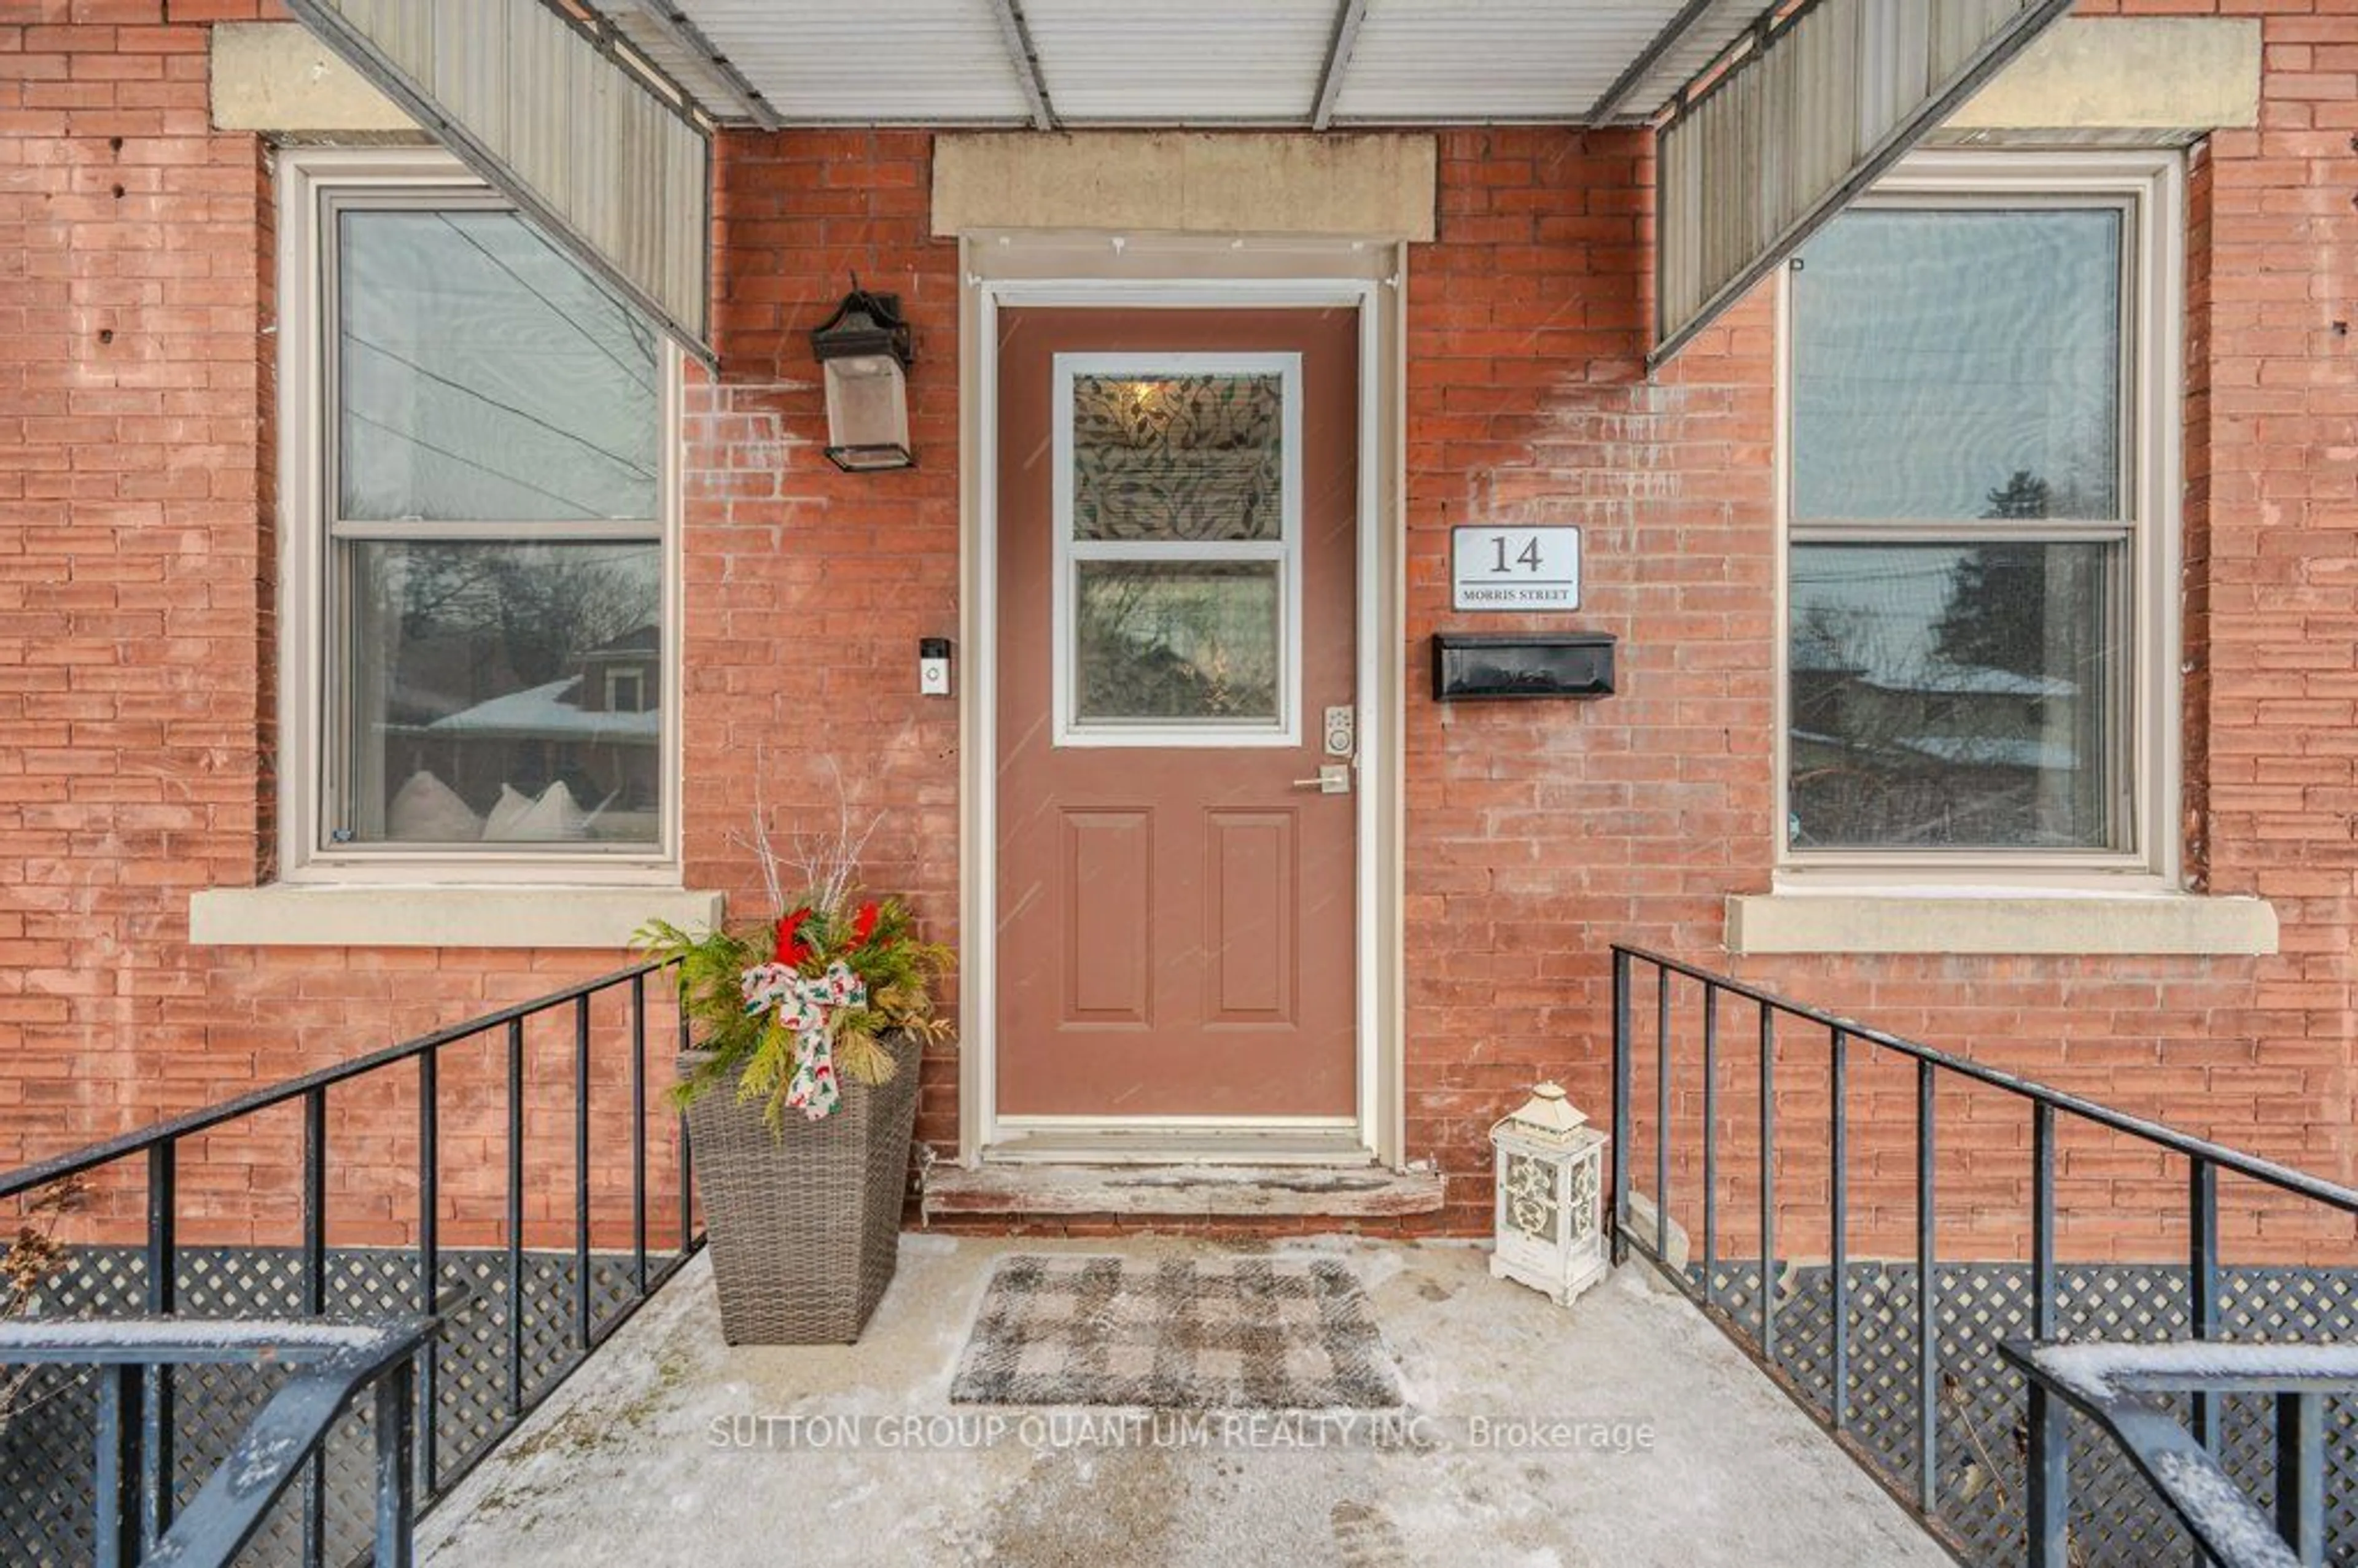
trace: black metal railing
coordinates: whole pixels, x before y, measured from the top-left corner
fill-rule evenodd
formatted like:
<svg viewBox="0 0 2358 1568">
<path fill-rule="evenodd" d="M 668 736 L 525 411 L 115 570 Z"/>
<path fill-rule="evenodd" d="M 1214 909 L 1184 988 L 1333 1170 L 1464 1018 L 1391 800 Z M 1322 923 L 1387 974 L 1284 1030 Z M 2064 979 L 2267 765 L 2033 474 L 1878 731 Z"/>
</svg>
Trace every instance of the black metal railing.
<svg viewBox="0 0 2358 1568">
<path fill-rule="evenodd" d="M 2148 1294 L 2172 1303 L 2166 1314 L 2132 1302 L 2114 1310 L 2085 1297 L 2124 1286 L 2118 1267 L 2072 1268 L 2076 1328 L 2115 1322 L 2178 1330 L 2197 1342 L 2218 1337 L 2223 1294 L 2218 1182 L 2223 1173 L 2338 1216 L 2337 1235 L 2357 1241 L 2358 1191 L 1922 1044 L 1648 950 L 1613 947 L 1613 1114 L 1611 1231 L 1617 1261 L 1633 1248 L 1661 1269 L 1908 1507 L 1969 1561 L 2008 1561 L 2026 1534 L 2025 1502 L 2002 1499 L 2006 1516 L 1968 1532 L 1943 1502 L 1942 1412 L 1969 1383 L 2008 1418 L 2022 1390 L 2017 1373 L 2000 1396 L 1988 1390 L 2017 1369 L 2001 1358 L 1990 1325 L 2015 1322 L 2039 1346 L 2067 1337 L 2056 1231 L 2058 1126 L 2102 1129 L 2165 1161 L 2183 1162 L 2186 1235 L 2182 1261 L 2158 1266 L 2175 1277 Z M 2005 1269 L 1942 1256 L 1939 1198 L 1940 1087 L 1974 1086 L 2028 1108 L 2029 1139 L 2018 1181 L 2028 1178 L 2028 1276 L 2012 1300 L 1944 1301 L 1963 1268 Z M 1850 1254 L 1852 1054 L 1855 1047 L 1896 1054 L 1912 1074 L 1913 1257 L 1855 1260 Z M 1758 1031 L 1757 1125 L 1744 1129 L 1759 1208 L 1747 1239 L 1758 1259 L 1723 1258 L 1722 1015 L 1734 1002 Z M 1812 1296 L 1810 1329 L 1823 1312 L 1823 1341 L 1802 1347 L 1779 1315 L 1802 1304 L 1789 1276 L 1780 1281 L 1778 1173 L 1789 1160 L 1825 1178 L 1823 1302 Z M 1825 1055 L 1807 1083 L 1826 1092 L 1823 1146 L 1793 1151 L 1779 1143 L 1779 1098 L 1796 1098 L 1795 1028 L 1824 1040 Z M 1640 1045 L 1636 1027 L 1638 968 L 1653 977 L 1652 1194 L 1638 1194 L 1631 1174 Z M 2220 1449 L 2220 1390 L 2197 1379 L 2185 1389 L 2194 1444 L 2208 1454 Z M 1701 1267 L 1673 1254 L 1693 1241 L 1673 1220 L 1673 1169 L 1686 1172 L 1699 1187 Z M 1869 1442 L 1860 1431 L 1863 1356 L 1879 1357 L 1880 1422 Z M 1677 1051 L 1672 981 L 1692 991 L 1701 1016 L 1689 1036 L 1700 1062 Z M 2331 1300 L 2357 1322 L 2358 1271 L 2335 1268 Z M 1984 1470 L 2005 1466 L 2004 1443 L 1986 1443 L 1968 1418 L 1966 1438 Z M 2336 1338 L 2354 1330 L 2311 1313 L 2281 1326 Z M 1700 1107 L 1673 1103 L 1681 1066 L 1701 1080 Z M 1986 1475 L 1948 1501 L 1994 1509 Z M 1964 1341 L 1973 1365 L 1944 1365 L 1944 1341 Z M 1877 1296 L 1868 1312 L 1855 1299 L 1869 1269 Z M 1698 1148 L 1678 1149 L 1682 1108 Z M 2152 1561 L 2149 1541 L 2116 1560 Z M 1978 1144 L 1969 1151 L 1976 1162 L 1998 1156 Z M 2074 1563 L 2106 1561 L 2082 1547 Z M 2269 1310 L 2242 1314 L 2265 1325 Z M 2345 1462 L 2358 1473 L 2358 1443 Z"/>
<path fill-rule="evenodd" d="M 197 1568 L 230 1564 L 262 1529 L 271 1506 L 314 1464 L 335 1422 L 366 1388 L 374 1387 L 375 1499 L 373 1557 L 379 1568 L 408 1568 L 415 1507 L 413 1367 L 438 1325 L 429 1315 L 364 1325 L 157 1318 L 0 1323 L 0 1364 L 99 1367 L 97 1433 L 92 1475 L 94 1562 L 101 1568 L 126 1568 L 150 1559 Z M 153 1431 L 140 1412 L 149 1381 L 167 1368 L 222 1364 L 284 1368 L 288 1373 L 189 1502 L 155 1541 L 143 1540 L 143 1455 Z"/>
<path fill-rule="evenodd" d="M 482 1295 L 443 1319 L 442 1332 L 422 1342 L 409 1399 L 420 1511 L 429 1509 L 698 1249 L 686 1119 L 676 1124 L 676 1226 L 661 1256 L 650 1250 L 649 979 L 670 968 L 669 961 L 642 963 L 0 1176 L 0 1200 L 26 1197 L 59 1182 L 144 1174 L 145 1235 L 135 1263 L 137 1312 L 167 1320 L 182 1313 L 182 1281 L 189 1267 L 241 1249 L 186 1247 L 180 1238 L 182 1146 L 288 1106 L 299 1108 L 299 1239 L 292 1257 L 294 1318 L 330 1316 L 330 1176 L 337 1169 L 330 1097 L 368 1094 L 401 1076 L 414 1076 L 416 1163 L 406 1178 L 414 1217 L 406 1245 L 348 1249 L 370 1254 L 373 1296 L 406 1297 L 402 1312 L 427 1319 L 449 1297 L 446 1269 L 464 1249 L 445 1248 L 441 1141 L 446 1117 L 446 1065 L 458 1048 L 494 1046 L 504 1082 L 504 1188 L 496 1249 L 463 1252 L 484 1274 Z M 570 1016 L 571 1256 L 527 1248 L 527 1161 L 526 1100 L 546 1083 L 527 1072 L 526 1023 L 549 1015 Z M 626 1068 L 607 1065 L 609 1091 L 629 1095 L 629 1146 L 608 1156 L 631 1162 L 628 1246 L 598 1249 L 605 1312 L 593 1287 L 592 1141 L 593 1003 L 616 996 L 625 1000 Z M 138 1441 L 110 1451 L 139 1460 L 135 1536 L 144 1551 L 170 1536 L 184 1488 L 175 1444 L 182 1427 L 168 1358 L 147 1357 L 136 1368 L 141 1388 Z M 454 1325 L 492 1309 L 504 1321 L 498 1392 L 467 1453 L 443 1454 L 436 1416 L 452 1402 L 437 1385 Z M 299 1498 L 299 1558 L 307 1568 L 328 1560 L 327 1465 L 316 1444 L 306 1458 Z M 562 1342 L 551 1356 L 535 1342 L 536 1378 L 527 1376 L 529 1318 L 550 1277 L 561 1281 Z M 129 1345 L 86 1360 L 129 1364 Z M 674 1020 L 681 1050 L 690 1043 L 683 1011 Z M 354 1313 L 348 1299 L 338 1315 L 385 1316 L 385 1311 Z M 481 1094 L 471 1093 L 468 1108 L 480 1113 Z"/>
<path fill-rule="evenodd" d="M 2121 1449 L 2218 1568 L 2323 1568 L 2326 1548 L 2323 1402 L 2328 1396 L 2358 1393 L 2358 1347 L 2257 1345 L 2045 1345 L 2008 1342 L 2000 1352 L 2029 1379 L 2029 1559 L 2032 1568 L 2067 1568 L 2070 1562 L 2070 1429 L 2056 1403 L 2059 1400 L 2082 1412 Z M 2266 1396 L 2274 1401 L 2275 1511 L 2273 1519 L 2244 1493 L 2210 1449 L 2156 1401 L 2180 1394 L 2216 1399 L 2240 1394 Z"/>
</svg>

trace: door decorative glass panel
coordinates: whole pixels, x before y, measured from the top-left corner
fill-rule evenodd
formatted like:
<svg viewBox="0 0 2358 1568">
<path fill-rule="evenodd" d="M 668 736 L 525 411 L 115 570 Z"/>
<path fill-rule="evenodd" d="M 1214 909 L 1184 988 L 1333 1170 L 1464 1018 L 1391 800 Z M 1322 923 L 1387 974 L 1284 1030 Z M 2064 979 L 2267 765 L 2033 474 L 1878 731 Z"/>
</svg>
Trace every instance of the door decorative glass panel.
<svg viewBox="0 0 2358 1568">
<path fill-rule="evenodd" d="M 1295 735 L 1299 557 L 1299 356 L 1178 354 L 1146 361 L 1095 355 L 1058 355 L 1055 473 L 1057 739 L 1060 744 L 1289 743 Z"/>
<path fill-rule="evenodd" d="M 1266 540 L 1282 537 L 1282 389 L 1278 374 L 1206 374 L 1154 376 L 1076 375 L 1073 387 L 1073 533 L 1077 539 L 1178 541 Z"/>
</svg>

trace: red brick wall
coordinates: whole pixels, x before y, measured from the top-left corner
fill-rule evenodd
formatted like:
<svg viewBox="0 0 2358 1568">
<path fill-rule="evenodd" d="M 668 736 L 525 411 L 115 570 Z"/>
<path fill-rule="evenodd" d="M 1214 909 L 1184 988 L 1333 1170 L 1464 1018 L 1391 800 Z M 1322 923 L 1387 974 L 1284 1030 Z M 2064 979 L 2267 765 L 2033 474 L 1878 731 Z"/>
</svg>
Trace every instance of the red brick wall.
<svg viewBox="0 0 2358 1568">
<path fill-rule="evenodd" d="M 1719 374 L 1734 329 L 1719 329 L 1664 385 L 1644 381 L 1650 155 L 1641 134 L 1500 130 L 1444 133 L 1440 143 L 1439 242 L 1412 250 L 1408 303 L 1408 639 L 1413 652 L 1438 628 L 1550 626 L 1551 618 L 1457 617 L 1449 611 L 1449 529 L 1478 521 L 1584 527 L 1584 626 L 1617 636 L 1617 697 L 1592 704 L 1436 705 L 1424 680 L 1408 681 L 1408 1141 L 1414 1154 L 1437 1156 L 1451 1178 L 1453 1227 L 1487 1227 L 1487 1129 L 1520 1087 L 1552 1073 L 1595 1114 L 1606 1103 L 1603 944 L 1626 934 L 1706 951 L 1718 896 L 1766 876 L 1772 570 L 1767 487 L 1769 392 L 1756 373 Z M 1758 335 L 1765 316 L 1748 307 L 1743 330 Z"/>
<path fill-rule="evenodd" d="M 188 892 L 268 874 L 272 675 L 267 155 L 253 137 L 208 130 L 203 27 L 248 4 L 0 4 L 0 1166 L 82 1142 L 597 970 L 608 953 L 194 949 L 185 943 Z M 1768 885 L 1774 626 L 1768 311 L 1756 299 L 1644 381 L 1646 147 L 1636 135 L 1472 129 L 1442 136 L 1440 239 L 1413 252 L 1409 284 L 1409 1151 L 1452 1175 L 1451 1228 L 1487 1227 L 1485 1128 L 1526 1083 L 1552 1072 L 1602 1114 L 1606 1013 L 1603 946 L 1627 936 L 1716 962 L 1723 895 Z M 2214 891 L 2266 894 L 2285 919 L 2285 953 L 2269 960 L 1928 958 L 1755 962 L 1746 971 L 1810 999 L 2346 1180 L 2358 1174 L 2351 1030 L 2358 741 L 2358 481 L 2346 321 L 2358 229 L 2358 17 L 2286 0 L 2268 16 L 2266 124 L 2215 137 L 2191 172 L 2187 590 L 2190 848 Z M 758 798 L 791 822 L 832 821 L 838 795 L 883 822 L 869 849 L 874 881 L 907 890 L 941 935 L 956 936 L 957 707 L 913 696 L 914 641 L 956 630 L 956 251 L 926 235 L 929 140 L 914 133 L 730 135 L 719 154 L 719 380 L 693 374 L 686 411 L 687 878 L 753 896 L 742 831 Z M 1589 531 L 1589 624 L 1622 637 L 1622 695 L 1598 704 L 1439 708 L 1426 696 L 1422 644 L 1446 611 L 1446 529 L 1472 520 L 1578 523 Z M 917 330 L 915 472 L 840 477 L 817 452 L 824 416 L 806 341 L 856 273 L 902 295 Z M 2022 1129 L 2010 1111 L 1944 1099 L 1944 1233 L 2004 1248 L 2018 1228 Z M 2183 1177 L 2147 1155 L 2089 1143 L 2066 1169 L 2067 1243 L 2124 1251 L 2168 1242 L 2172 1208 Z M 1909 1084 L 1866 1063 L 1855 1078 L 1862 1233 L 1907 1246 Z M 283 1224 L 287 1133 L 276 1128 L 222 1147 L 189 1184 L 226 1224 L 262 1206 Z M 1806 1132 L 1825 1099 L 1804 1042 L 1788 1041 L 1779 1196 L 1798 1236 L 1825 1191 Z M 349 1128 L 398 1164 L 403 1106 L 353 1101 Z M 924 1134 L 955 1139 L 955 1061 L 928 1063 Z M 398 1228 L 398 1197 L 355 1174 L 352 1210 Z M 452 1160 L 493 1163 L 497 1142 L 480 1126 Z"/>
<path fill-rule="evenodd" d="M 0 5 L 0 436 L 9 449 L 0 467 L 0 718 L 11 740 L 0 763 L 0 1041 L 12 1069 L 0 1081 L 0 1162 L 120 1128 L 170 1106 L 205 1102 L 253 1078 L 254 1043 L 233 1035 L 255 1018 L 246 981 L 180 946 L 189 890 L 254 877 L 264 771 L 254 729 L 263 700 L 257 654 L 265 553 L 258 519 L 263 198 L 256 141 L 209 134 L 204 27 L 166 26 L 161 4 Z"/>
<path fill-rule="evenodd" d="M 189 894 L 266 877 L 274 838 L 275 589 L 272 278 L 276 264 L 267 153 L 258 137 L 211 131 L 206 81 L 209 24 L 280 16 L 266 0 L 0 0 L 0 1169 L 65 1151 L 604 970 L 618 954 L 200 948 L 187 944 Z M 189 1152 L 181 1209 L 193 1238 L 292 1240 L 296 1120 L 277 1114 Z M 406 1167 L 415 1099 L 370 1089 L 331 1100 L 331 1146 L 345 1151 L 331 1206 L 339 1240 L 398 1213 L 389 1173 Z M 454 1194 L 498 1174 L 486 1135 L 465 1119 L 499 1114 L 454 1061 L 445 1164 Z M 534 1146 L 551 1171 L 569 1171 L 570 1127 L 548 1120 L 563 1095 L 567 1042 L 535 1033 Z M 613 1102 L 599 1107 L 600 1147 L 617 1148 L 628 1115 Z M 136 1212 L 135 1172 L 116 1184 L 114 1207 Z M 569 1215 L 570 1196 L 553 1188 L 534 1206 Z"/>
<path fill-rule="evenodd" d="M 1684 351 L 1656 386 L 1639 378 L 1644 279 L 1623 171 L 1646 178 L 1640 148 L 1614 137 L 1514 130 L 1444 135 L 1440 243 L 1415 254 L 1410 293 L 1410 641 L 1446 625 L 1446 527 L 1469 520 L 1580 523 L 1589 528 L 1585 623 L 1621 635 L 1622 694 L 1595 707 L 1546 713 L 1436 709 L 1411 682 L 1409 867 L 1411 1143 L 1458 1176 L 1455 1224 L 1485 1224 L 1482 1130 L 1515 1086 L 1549 1071 L 1600 1112 L 1607 1098 L 1606 942 L 1630 938 L 1737 972 L 1821 1004 L 2345 1182 L 2358 1174 L 2353 1135 L 2353 704 L 2358 702 L 2358 457 L 2353 457 L 2352 243 L 2358 238 L 2358 13 L 2292 1 L 2267 9 L 2264 125 L 2217 135 L 2190 161 L 2185 633 L 2190 870 L 2212 892 L 2266 895 L 2284 920 L 2283 953 L 2270 959 L 1809 957 L 1724 964 L 1721 895 L 1767 888 L 1771 854 L 1771 315 L 1758 297 Z M 2167 1258 L 2183 1248 L 2184 1167 L 2108 1137 L 2067 1138 L 2059 1193 L 2067 1250 Z M 2024 1222 L 2028 1116 L 1991 1095 L 1943 1092 L 1942 1234 L 1960 1247 L 2012 1251 Z M 1863 1057 L 1852 1074 L 1854 1246 L 1901 1252 L 1912 1246 L 1912 1082 Z M 1787 1237 L 1824 1246 L 1825 1046 L 1780 1053 L 1779 1203 Z M 2231 1257 L 2303 1250 L 2351 1260 L 2351 1225 L 2316 1225 L 2230 1181 L 2221 1219 Z M 1745 1170 L 1758 1099 L 1749 1013 L 1730 1017 L 1722 1101 Z M 1692 1133 L 1701 1091 L 1692 999 L 1682 1002 L 1676 1115 Z M 1758 1183 L 1736 1172 L 1722 1206 L 1738 1227 L 1758 1206 Z M 1674 1213 L 1696 1227 L 1695 1172 L 1674 1173 Z M 2188 13 L 2209 4 L 2081 7 Z M 1651 1141 L 1631 1152 L 1650 1188 Z M 1650 1033 L 1651 989 L 1639 991 L 1641 1033 Z"/>
<path fill-rule="evenodd" d="M 687 875 L 691 885 L 727 888 L 736 908 L 758 914 L 766 905 L 745 841 L 759 803 L 790 830 L 832 831 L 846 811 L 861 830 L 875 825 L 863 859 L 871 887 L 904 893 L 939 940 L 955 941 L 957 907 L 958 704 L 915 695 L 917 639 L 957 633 L 957 247 L 929 238 L 931 138 L 922 134 L 855 132 L 723 137 L 719 154 L 716 342 L 723 365 L 717 384 L 698 375 L 688 399 L 686 470 Z M 847 476 L 824 458 L 825 405 L 807 335 L 832 315 L 855 274 L 864 287 L 898 294 L 914 336 L 910 395 L 914 470 Z M 957 1064 L 946 1048 L 926 1063 L 920 1134 L 955 1149 Z"/>
</svg>

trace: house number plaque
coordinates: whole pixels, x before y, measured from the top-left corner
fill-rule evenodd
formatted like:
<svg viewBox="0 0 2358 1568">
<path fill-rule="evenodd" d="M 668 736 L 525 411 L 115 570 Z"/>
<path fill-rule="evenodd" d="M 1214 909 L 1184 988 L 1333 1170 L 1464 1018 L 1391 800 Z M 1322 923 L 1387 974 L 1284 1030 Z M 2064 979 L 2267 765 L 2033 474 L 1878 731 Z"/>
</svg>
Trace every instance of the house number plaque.
<svg viewBox="0 0 2358 1568">
<path fill-rule="evenodd" d="M 1510 528 L 1462 526 L 1453 529 L 1453 608 L 1461 611 L 1572 611 L 1580 603 L 1580 530 L 1575 527 Z"/>
</svg>

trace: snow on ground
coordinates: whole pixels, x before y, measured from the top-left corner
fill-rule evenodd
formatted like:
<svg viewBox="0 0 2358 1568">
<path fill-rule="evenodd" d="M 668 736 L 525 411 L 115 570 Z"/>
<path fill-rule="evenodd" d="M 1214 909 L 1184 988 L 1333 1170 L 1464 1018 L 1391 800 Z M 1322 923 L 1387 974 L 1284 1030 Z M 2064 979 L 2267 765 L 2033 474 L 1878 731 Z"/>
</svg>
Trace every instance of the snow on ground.
<svg viewBox="0 0 2358 1568">
<path fill-rule="evenodd" d="M 1481 1249 L 1327 1238 L 1270 1245 L 1343 1258 L 1365 1282 L 1408 1396 L 1397 1417 L 1213 1411 L 1172 1415 L 949 1405 L 946 1389 L 993 1261 L 1015 1250 L 1185 1255 L 1214 1244 L 1172 1238 L 1078 1242 L 907 1236 L 897 1279 L 859 1346 L 730 1348 L 721 1343 L 708 1269 L 700 1259 L 675 1281 L 420 1528 L 421 1560 L 434 1568 L 579 1568 L 609 1561 L 709 1568 L 787 1564 L 1201 1565 L 1205 1568 L 1323 1563 L 1368 1568 L 1429 1563 L 1592 1568 L 1731 1563 L 1817 1568 L 1949 1564 L 1948 1556 L 1690 1306 L 1635 1264 L 1563 1312 L 1535 1292 L 1489 1278 Z"/>
</svg>

